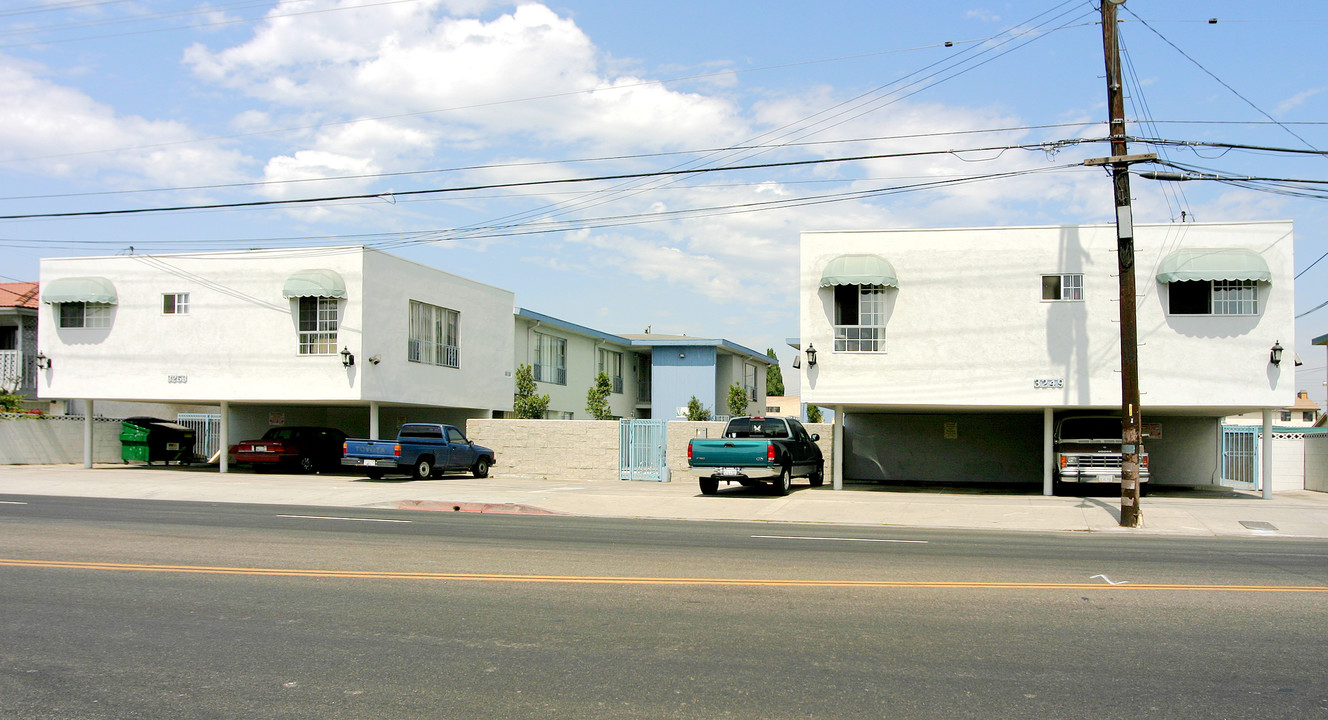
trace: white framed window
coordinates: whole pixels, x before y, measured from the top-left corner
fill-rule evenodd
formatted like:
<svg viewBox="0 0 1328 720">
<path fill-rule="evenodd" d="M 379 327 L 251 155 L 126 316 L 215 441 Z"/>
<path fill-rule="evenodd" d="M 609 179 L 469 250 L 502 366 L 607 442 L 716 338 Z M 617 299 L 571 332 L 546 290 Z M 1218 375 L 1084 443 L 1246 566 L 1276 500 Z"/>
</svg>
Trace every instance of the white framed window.
<svg viewBox="0 0 1328 720">
<path fill-rule="evenodd" d="M 1042 275 L 1042 300 L 1047 301 L 1083 301 L 1083 273 L 1067 273 L 1063 274 Z"/>
<path fill-rule="evenodd" d="M 1176 315 L 1252 316 L 1257 314 L 1257 282 L 1250 280 L 1215 280 L 1211 281 L 1181 281 L 1168 283 L 1169 314 Z"/>
<path fill-rule="evenodd" d="M 180 315 L 189 313 L 189 309 L 190 295 L 186 291 L 185 293 L 167 293 L 162 295 L 162 313 L 165 315 Z"/>
<path fill-rule="evenodd" d="M 835 309 L 834 340 L 834 350 L 838 352 L 885 352 L 885 334 L 886 290 L 885 286 L 853 285 L 841 285 L 834 288 Z"/>
<path fill-rule="evenodd" d="M 299 297 L 297 305 L 299 340 L 299 355 L 328 355 L 337 353 L 337 337 L 339 314 L 338 300 L 334 298 L 316 297 Z"/>
<path fill-rule="evenodd" d="M 623 358 L 622 353 L 608 350 L 600 349 L 598 353 L 598 362 L 597 371 L 604 373 L 610 378 L 612 393 L 622 394 L 624 390 L 624 383 L 622 374 Z"/>
<path fill-rule="evenodd" d="M 546 411 L 546 419 L 563 420 L 574 420 L 574 413 L 567 411 L 551 411 Z"/>
<path fill-rule="evenodd" d="M 453 368 L 459 368 L 459 311 L 412 300 L 409 307 L 408 361 Z"/>
<path fill-rule="evenodd" d="M 83 302 L 68 302 L 59 304 L 59 328 L 110 328 L 111 308 L 110 304 Z"/>
<path fill-rule="evenodd" d="M 756 365 L 749 363 L 744 363 L 743 371 L 744 375 L 744 387 L 747 391 L 749 400 L 754 401 L 757 399 L 757 390 L 756 386 L 757 370 Z"/>
<path fill-rule="evenodd" d="M 534 369 L 535 381 L 563 385 L 567 384 L 566 367 L 566 339 L 540 333 L 535 333 L 536 345 L 536 355 Z"/>
</svg>

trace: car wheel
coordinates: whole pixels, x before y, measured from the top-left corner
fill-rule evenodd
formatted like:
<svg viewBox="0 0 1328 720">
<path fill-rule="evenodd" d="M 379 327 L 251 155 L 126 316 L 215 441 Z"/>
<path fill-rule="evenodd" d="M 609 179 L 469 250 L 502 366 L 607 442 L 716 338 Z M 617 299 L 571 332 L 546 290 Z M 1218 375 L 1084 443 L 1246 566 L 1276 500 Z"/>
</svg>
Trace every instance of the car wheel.
<svg viewBox="0 0 1328 720">
<path fill-rule="evenodd" d="M 816 469 L 809 477 L 809 482 L 812 487 L 821 487 L 824 483 L 824 466 L 823 463 L 818 465 Z"/>
<path fill-rule="evenodd" d="M 488 478 L 490 464 L 488 459 L 483 457 L 478 459 L 472 469 L 472 473 L 475 478 Z"/>
<path fill-rule="evenodd" d="M 377 480 L 381 479 L 384 475 L 384 471 L 380 469 L 375 469 L 367 471 L 367 475 L 369 479 L 373 480 Z"/>
<path fill-rule="evenodd" d="M 297 460 L 297 465 L 300 472 L 305 473 L 311 473 L 316 471 L 317 469 L 315 461 L 310 456 L 300 456 Z"/>
<path fill-rule="evenodd" d="M 703 495 L 713 495 L 717 494 L 718 488 L 718 480 L 712 477 L 703 477 L 699 479 L 700 489 Z"/>
<path fill-rule="evenodd" d="M 433 467 L 429 458 L 419 458 L 413 468 L 413 475 L 414 479 L 426 479 L 432 476 L 433 471 Z"/>
<path fill-rule="evenodd" d="M 785 467 L 781 469 L 779 476 L 771 483 L 774 494 L 782 496 L 788 494 L 791 488 L 791 473 L 789 467 Z"/>
</svg>

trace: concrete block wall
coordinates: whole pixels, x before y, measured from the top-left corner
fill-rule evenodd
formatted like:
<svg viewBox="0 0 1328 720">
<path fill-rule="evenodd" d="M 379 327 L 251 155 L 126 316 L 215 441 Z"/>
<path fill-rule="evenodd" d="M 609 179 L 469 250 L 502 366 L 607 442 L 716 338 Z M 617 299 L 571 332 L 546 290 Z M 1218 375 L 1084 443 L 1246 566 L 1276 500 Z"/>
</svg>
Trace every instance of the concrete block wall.
<svg viewBox="0 0 1328 720">
<path fill-rule="evenodd" d="M 24 414 L 0 414 L 0 464 L 83 464 L 83 448 L 84 418 L 75 416 L 36 416 Z M 121 462 L 121 447 L 119 439 L 122 423 L 117 419 L 96 418 L 93 422 L 93 458 L 96 463 Z"/>
<path fill-rule="evenodd" d="M 472 419 L 465 424 L 468 438 L 495 451 L 498 463 L 492 471 L 493 476 L 536 477 L 556 481 L 618 480 L 619 426 L 618 421 L 559 420 Z M 724 426 L 721 422 L 672 421 L 668 423 L 667 458 L 672 482 L 691 482 L 695 477 L 688 472 L 686 450 L 688 441 L 695 437 L 720 437 Z M 808 432 L 821 435 L 818 444 L 825 457 L 828 483 L 833 461 L 833 424 L 808 424 Z"/>
</svg>

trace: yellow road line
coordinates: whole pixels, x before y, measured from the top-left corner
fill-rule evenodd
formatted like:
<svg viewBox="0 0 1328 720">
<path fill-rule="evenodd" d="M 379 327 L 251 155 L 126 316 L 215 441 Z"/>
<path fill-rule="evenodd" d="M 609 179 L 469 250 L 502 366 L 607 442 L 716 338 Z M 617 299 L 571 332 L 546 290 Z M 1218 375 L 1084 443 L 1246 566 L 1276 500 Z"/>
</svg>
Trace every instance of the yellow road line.
<svg viewBox="0 0 1328 720">
<path fill-rule="evenodd" d="M 655 577 L 422 572 L 326 570 L 279 568 L 253 568 L 241 567 L 8 559 L 0 558 L 0 567 L 15 567 L 112 571 L 208 574 L 321 578 L 438 580 L 482 582 L 514 582 L 537 583 L 717 586 L 956 589 L 1037 590 L 1159 590 L 1257 592 L 1328 593 L 1328 586 L 1207 585 L 1199 584 L 1123 584 L 1026 582 L 844 580 L 821 580 Z"/>
</svg>

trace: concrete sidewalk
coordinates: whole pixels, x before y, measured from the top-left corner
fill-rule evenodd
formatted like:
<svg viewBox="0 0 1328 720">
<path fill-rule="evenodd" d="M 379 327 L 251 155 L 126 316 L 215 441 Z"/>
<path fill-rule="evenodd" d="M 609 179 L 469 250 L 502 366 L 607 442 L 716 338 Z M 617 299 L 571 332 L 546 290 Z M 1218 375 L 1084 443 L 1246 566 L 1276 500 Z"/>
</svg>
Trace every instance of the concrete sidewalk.
<svg viewBox="0 0 1328 720">
<path fill-rule="evenodd" d="M 1144 527 L 1132 530 L 1119 527 L 1119 498 L 1105 493 L 1086 497 L 1049 497 L 1006 490 L 940 489 L 862 485 L 839 491 L 796 483 L 790 496 L 774 497 L 759 489 L 723 486 L 717 496 L 702 496 L 694 480 L 686 476 L 669 483 L 610 481 L 563 482 L 526 477 L 505 477 L 500 471 L 483 480 L 457 475 L 425 481 L 391 478 L 375 481 L 360 476 L 257 474 L 243 471 L 219 474 L 214 467 L 99 465 L 89 470 L 75 465 L 0 465 L 0 494 L 91 497 L 504 513 L 547 513 L 589 516 L 1035 531 L 1067 531 L 1190 536 L 1263 536 L 1328 538 L 1328 494 L 1305 491 L 1282 493 L 1267 501 L 1253 493 L 1229 490 L 1155 490 L 1142 500 Z"/>
</svg>

